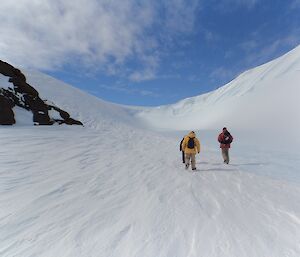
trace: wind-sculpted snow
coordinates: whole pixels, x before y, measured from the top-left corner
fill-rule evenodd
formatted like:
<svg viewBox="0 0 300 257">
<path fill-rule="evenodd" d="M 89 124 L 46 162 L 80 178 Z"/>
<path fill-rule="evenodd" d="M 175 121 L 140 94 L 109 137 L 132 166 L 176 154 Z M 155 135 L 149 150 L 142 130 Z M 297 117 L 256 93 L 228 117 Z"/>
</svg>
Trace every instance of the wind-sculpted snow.
<svg viewBox="0 0 300 257">
<path fill-rule="evenodd" d="M 251 152 L 238 144 L 234 145 L 231 153 L 232 165 L 223 165 L 215 139 L 208 134 L 197 132 L 201 141 L 205 139 L 202 145 L 202 152 L 197 158 L 197 172 L 193 173 L 186 171 L 180 161 L 180 154 L 178 150 L 178 135 L 165 137 L 145 131 L 136 131 L 124 126 L 116 126 L 97 130 L 79 127 L 64 127 L 55 127 L 17 127 L 13 129 L 1 128 L 0 139 L 5 148 L 1 148 L 0 155 L 1 166 L 0 171 L 0 255 L 4 257 L 50 257 L 54 256 L 75 257 L 103 256 L 120 257 L 199 257 L 239 256 L 243 257 L 264 256 L 280 257 L 284 256 L 297 257 L 300 253 L 300 189 L 294 178 L 284 178 L 283 174 L 293 166 L 299 168 L 299 155 L 286 155 L 282 152 L 273 153 L 262 151 Z M 272 171 L 278 175 L 275 179 L 266 171 Z"/>
</svg>

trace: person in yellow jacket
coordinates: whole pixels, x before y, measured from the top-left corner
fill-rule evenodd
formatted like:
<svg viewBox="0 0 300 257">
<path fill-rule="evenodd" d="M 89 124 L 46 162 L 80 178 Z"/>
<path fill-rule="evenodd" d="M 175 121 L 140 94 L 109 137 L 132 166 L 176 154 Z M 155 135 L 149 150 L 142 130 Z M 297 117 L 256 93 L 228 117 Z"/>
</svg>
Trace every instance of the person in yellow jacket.
<svg viewBox="0 0 300 257">
<path fill-rule="evenodd" d="M 190 162 L 191 160 L 191 164 L 192 170 L 196 170 L 196 168 L 195 163 L 196 165 L 195 157 L 196 153 L 200 153 L 200 143 L 198 139 L 197 139 L 194 131 L 191 131 L 184 139 L 182 143 L 182 149 L 185 153 L 185 159 L 186 169 L 190 168 L 189 167 Z"/>
</svg>

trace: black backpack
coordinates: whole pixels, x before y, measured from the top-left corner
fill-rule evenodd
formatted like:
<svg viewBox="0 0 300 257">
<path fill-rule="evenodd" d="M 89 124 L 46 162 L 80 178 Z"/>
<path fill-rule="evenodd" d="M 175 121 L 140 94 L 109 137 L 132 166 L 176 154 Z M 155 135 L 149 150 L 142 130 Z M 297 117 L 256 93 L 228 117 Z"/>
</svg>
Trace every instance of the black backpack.
<svg viewBox="0 0 300 257">
<path fill-rule="evenodd" d="M 224 144 L 228 144 L 232 143 L 232 137 L 229 132 L 228 132 L 224 134 Z"/>
<path fill-rule="evenodd" d="M 187 147 L 190 149 L 194 149 L 195 145 L 194 140 L 194 138 L 190 138 L 190 136 L 187 144 Z"/>
</svg>

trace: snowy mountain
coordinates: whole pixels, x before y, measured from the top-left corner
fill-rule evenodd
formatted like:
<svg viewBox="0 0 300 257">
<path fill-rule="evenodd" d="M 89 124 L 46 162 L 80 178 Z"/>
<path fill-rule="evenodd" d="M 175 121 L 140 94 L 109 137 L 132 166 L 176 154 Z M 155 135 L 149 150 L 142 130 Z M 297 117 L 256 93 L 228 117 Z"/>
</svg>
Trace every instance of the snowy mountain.
<svg viewBox="0 0 300 257">
<path fill-rule="evenodd" d="M 300 93 L 300 46 L 282 56 L 270 62 L 245 72 L 229 83 L 214 91 L 206 94 L 186 99 L 170 105 L 146 109 L 137 115 L 141 119 L 146 122 L 150 126 L 163 129 L 181 130 L 196 129 L 214 129 L 226 126 L 233 128 L 246 130 L 263 129 L 274 129 L 288 131 L 296 135 L 300 124 L 300 103 L 299 99 Z"/>
<path fill-rule="evenodd" d="M 266 132 L 276 122 L 269 118 L 272 112 L 286 114 L 279 119 L 291 127 L 299 121 L 299 116 L 292 116 L 293 111 L 297 112 L 297 77 L 299 79 L 299 65 L 300 47 L 270 63 L 246 72 L 227 85 L 211 93 L 182 101 L 173 105 L 150 108 L 121 106 L 103 101 L 41 73 L 30 71 L 24 72 L 30 84 L 38 90 L 42 99 L 50 99 L 77 119 L 82 121 L 85 126 L 28 126 L 26 121 L 32 118 L 18 107 L 16 121 L 24 121 L 20 126 L 0 127 L 0 139 L 3 146 L 0 151 L 0 256 L 7 257 L 156 257 L 266 257 L 298 257 L 300 253 L 300 158 L 299 151 L 276 144 L 257 143 L 252 137 L 243 136 L 246 130 L 260 128 Z M 181 162 L 179 143 L 186 131 L 173 131 L 182 129 L 194 130 L 201 143 L 201 153 L 196 158 L 197 173 L 186 171 Z M 234 140 L 230 152 L 231 161 L 228 166 L 223 163 L 216 138 L 223 124 L 232 127 Z M 273 103 L 279 99 L 281 108 Z M 150 128 L 165 129 L 161 131 L 150 130 Z"/>
</svg>

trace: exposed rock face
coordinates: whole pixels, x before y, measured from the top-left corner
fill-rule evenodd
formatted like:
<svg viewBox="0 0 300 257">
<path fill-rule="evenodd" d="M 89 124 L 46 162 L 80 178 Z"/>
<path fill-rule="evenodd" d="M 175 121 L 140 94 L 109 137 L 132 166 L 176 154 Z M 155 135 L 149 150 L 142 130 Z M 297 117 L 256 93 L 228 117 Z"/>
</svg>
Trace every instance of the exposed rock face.
<svg viewBox="0 0 300 257">
<path fill-rule="evenodd" d="M 9 77 L 8 81 L 13 84 L 13 88 L 3 89 L 5 88 L 0 88 L 0 125 L 11 125 L 16 123 L 14 116 L 13 107 L 17 105 L 33 113 L 33 121 L 35 125 L 51 125 L 55 123 L 62 124 L 64 123 L 70 125 L 83 125 L 82 122 L 76 120 L 70 117 L 70 114 L 56 106 L 50 105 L 41 99 L 37 90 L 27 83 L 25 75 L 18 69 L 7 63 L 0 60 L 0 73 L 5 76 Z M 53 110 L 58 112 L 62 119 L 51 119 L 49 116 L 49 110 Z"/>
<path fill-rule="evenodd" d="M 15 123 L 14 113 L 12 109 L 14 107 L 14 103 L 9 99 L 2 95 L 0 95 L 0 124 L 3 125 L 11 125 Z"/>
</svg>

